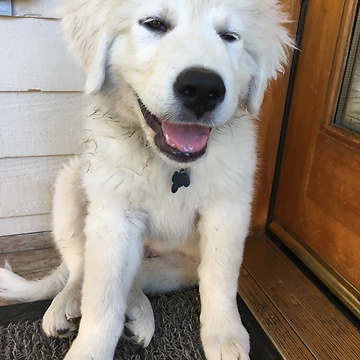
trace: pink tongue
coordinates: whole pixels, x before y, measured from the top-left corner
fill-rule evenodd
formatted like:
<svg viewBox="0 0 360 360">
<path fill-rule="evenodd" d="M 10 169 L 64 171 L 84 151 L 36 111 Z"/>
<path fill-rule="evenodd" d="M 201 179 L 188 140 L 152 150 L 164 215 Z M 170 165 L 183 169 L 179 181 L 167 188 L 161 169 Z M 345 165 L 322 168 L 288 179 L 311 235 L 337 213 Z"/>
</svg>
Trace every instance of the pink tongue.
<svg viewBox="0 0 360 360">
<path fill-rule="evenodd" d="M 174 124 L 167 122 L 162 122 L 162 130 L 167 144 L 172 147 L 182 152 L 187 153 L 194 153 L 199 151 L 203 149 L 206 145 L 209 137 L 210 129 L 204 126 L 194 125 Z"/>
</svg>

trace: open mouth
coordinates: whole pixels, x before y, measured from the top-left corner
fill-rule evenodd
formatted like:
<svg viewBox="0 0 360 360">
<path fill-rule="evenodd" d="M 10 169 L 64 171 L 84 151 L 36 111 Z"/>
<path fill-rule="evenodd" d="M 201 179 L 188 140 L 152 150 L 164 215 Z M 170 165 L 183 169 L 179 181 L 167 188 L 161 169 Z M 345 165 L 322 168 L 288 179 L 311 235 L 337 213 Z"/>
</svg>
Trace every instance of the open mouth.
<svg viewBox="0 0 360 360">
<path fill-rule="evenodd" d="M 178 162 L 191 162 L 198 159 L 205 154 L 211 129 L 210 127 L 203 126 L 196 124 L 189 124 L 173 123 L 166 121 L 162 121 L 150 112 L 141 101 L 138 97 L 139 105 L 144 118 L 147 123 L 156 134 L 154 139 L 159 150 L 171 159 Z"/>
</svg>

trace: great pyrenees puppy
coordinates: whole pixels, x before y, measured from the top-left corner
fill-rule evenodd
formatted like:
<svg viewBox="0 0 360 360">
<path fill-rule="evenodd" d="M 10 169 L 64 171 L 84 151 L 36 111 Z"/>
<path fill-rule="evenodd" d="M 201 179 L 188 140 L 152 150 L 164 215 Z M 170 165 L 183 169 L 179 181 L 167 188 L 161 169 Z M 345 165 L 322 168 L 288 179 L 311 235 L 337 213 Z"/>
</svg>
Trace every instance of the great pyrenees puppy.
<svg viewBox="0 0 360 360">
<path fill-rule="evenodd" d="M 28 281 L 13 273 L 9 266 L 0 272 L 0 294 L 2 298 L 26 301 L 55 297 L 43 320 L 44 331 L 50 336 L 65 336 L 76 329 L 76 318 L 81 317 L 78 334 L 65 358 L 69 360 L 109 360 L 113 358 L 116 345 L 121 334 L 144 346 L 148 345 L 154 333 L 154 318 L 150 303 L 145 294 L 172 291 L 199 283 L 201 302 L 201 338 L 207 360 L 249 360 L 249 336 L 241 321 L 236 304 L 238 277 L 250 221 L 256 163 L 256 127 L 253 120 L 260 108 L 268 81 L 276 77 L 283 68 L 291 41 L 282 25 L 284 19 L 276 0 L 69 0 L 64 6 L 63 24 L 71 49 L 87 72 L 86 92 L 96 98 L 99 109 L 85 124 L 85 150 L 64 167 L 57 180 L 54 201 L 54 238 L 63 262 L 49 277 L 36 281 Z"/>
</svg>

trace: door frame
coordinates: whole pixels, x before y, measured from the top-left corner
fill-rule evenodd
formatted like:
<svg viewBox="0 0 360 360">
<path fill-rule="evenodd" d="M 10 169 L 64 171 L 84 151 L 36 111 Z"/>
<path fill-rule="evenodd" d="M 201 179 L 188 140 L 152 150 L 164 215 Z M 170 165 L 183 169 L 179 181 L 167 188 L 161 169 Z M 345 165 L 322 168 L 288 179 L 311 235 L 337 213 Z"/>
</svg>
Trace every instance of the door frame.
<svg viewBox="0 0 360 360">
<path fill-rule="evenodd" d="M 298 36 L 298 43 L 299 51 L 295 52 L 291 72 L 286 102 L 278 152 L 267 220 L 266 230 L 270 235 L 274 235 L 300 259 L 359 319 L 360 317 L 359 305 L 360 299 L 360 292 L 333 268 L 328 264 L 308 245 L 282 227 L 280 224 L 274 221 L 275 204 L 280 175 L 280 171 L 284 148 L 286 133 L 289 121 L 289 116 L 293 98 L 294 89 L 300 80 L 296 76 L 299 70 L 298 61 L 303 49 L 306 49 L 311 36 L 311 34 L 304 32 L 304 36 L 302 37 L 304 26 L 306 26 L 306 17 L 309 11 L 308 1 L 303 1 L 299 21 Z M 327 126 L 332 122 L 341 88 L 343 76 L 348 58 L 342 55 L 348 51 L 356 15 L 356 9 L 360 6 L 358 1 L 344 0 L 344 5 L 340 23 L 339 21 L 336 43 L 334 46 L 334 55 L 331 69 L 327 79 L 327 91 L 322 111 L 321 129 L 333 137 L 338 139 L 347 144 L 352 144 L 356 143 L 360 148 L 360 138 L 353 135 L 336 126 Z"/>
</svg>

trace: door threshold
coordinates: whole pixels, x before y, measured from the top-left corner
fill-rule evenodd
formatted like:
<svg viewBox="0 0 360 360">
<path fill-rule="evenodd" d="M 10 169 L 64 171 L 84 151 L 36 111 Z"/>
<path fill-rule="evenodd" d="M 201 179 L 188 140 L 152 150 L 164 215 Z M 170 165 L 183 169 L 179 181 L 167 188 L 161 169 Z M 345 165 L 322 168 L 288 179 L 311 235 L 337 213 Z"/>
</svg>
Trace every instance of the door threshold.
<svg viewBox="0 0 360 360">
<path fill-rule="evenodd" d="M 258 235 L 248 238 L 244 255 L 243 267 L 241 271 L 238 292 L 278 352 L 281 358 L 287 360 L 300 359 L 333 360 L 337 359 L 356 360 L 360 359 L 360 333 L 355 324 L 357 320 L 352 321 L 330 301 L 324 293 L 265 235 Z"/>
</svg>

